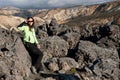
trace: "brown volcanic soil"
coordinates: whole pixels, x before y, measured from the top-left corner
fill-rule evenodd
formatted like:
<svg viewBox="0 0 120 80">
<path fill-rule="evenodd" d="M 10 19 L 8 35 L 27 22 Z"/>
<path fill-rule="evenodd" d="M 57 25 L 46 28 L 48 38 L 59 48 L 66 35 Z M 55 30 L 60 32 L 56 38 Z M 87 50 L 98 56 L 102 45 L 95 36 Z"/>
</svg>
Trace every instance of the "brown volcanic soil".
<svg viewBox="0 0 120 80">
<path fill-rule="evenodd" d="M 12 27 L 16 27 L 17 26 L 24 21 L 24 18 L 12 16 L 8 16 L 0 15 L 0 24 L 8 28 Z"/>
</svg>

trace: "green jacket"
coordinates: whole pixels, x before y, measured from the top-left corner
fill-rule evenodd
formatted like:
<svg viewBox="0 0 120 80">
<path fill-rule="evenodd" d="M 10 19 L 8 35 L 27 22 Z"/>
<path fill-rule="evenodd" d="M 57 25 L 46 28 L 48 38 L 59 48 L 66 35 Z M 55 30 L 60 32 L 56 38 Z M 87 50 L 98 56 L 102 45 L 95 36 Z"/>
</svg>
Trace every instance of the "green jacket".
<svg viewBox="0 0 120 80">
<path fill-rule="evenodd" d="M 38 44 L 37 38 L 36 37 L 34 28 L 32 28 L 30 32 L 29 27 L 30 26 L 25 25 L 21 27 L 18 27 L 18 28 L 23 34 L 23 40 L 24 42 L 28 42 Z"/>
</svg>

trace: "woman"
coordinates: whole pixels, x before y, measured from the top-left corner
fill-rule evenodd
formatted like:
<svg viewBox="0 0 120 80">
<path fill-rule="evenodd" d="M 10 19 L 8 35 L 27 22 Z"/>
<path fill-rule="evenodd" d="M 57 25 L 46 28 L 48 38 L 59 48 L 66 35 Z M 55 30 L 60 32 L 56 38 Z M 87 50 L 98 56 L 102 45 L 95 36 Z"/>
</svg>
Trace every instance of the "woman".
<svg viewBox="0 0 120 80">
<path fill-rule="evenodd" d="M 30 55 L 31 55 L 32 61 L 32 64 L 34 67 L 32 67 L 32 71 L 35 66 L 36 70 L 38 71 L 41 70 L 39 71 L 43 70 L 42 63 L 41 62 L 43 55 L 44 54 L 40 51 L 39 47 L 40 49 L 40 46 L 38 42 L 35 34 L 34 25 L 34 19 L 32 17 L 28 17 L 26 21 L 26 25 L 24 25 L 17 28 L 23 33 L 23 42 Z M 37 60 L 35 62 L 33 59 L 36 59 L 36 58 L 32 57 L 35 56 L 36 55 L 37 55 L 37 56 Z M 35 73 L 35 68 L 33 72 Z"/>
</svg>

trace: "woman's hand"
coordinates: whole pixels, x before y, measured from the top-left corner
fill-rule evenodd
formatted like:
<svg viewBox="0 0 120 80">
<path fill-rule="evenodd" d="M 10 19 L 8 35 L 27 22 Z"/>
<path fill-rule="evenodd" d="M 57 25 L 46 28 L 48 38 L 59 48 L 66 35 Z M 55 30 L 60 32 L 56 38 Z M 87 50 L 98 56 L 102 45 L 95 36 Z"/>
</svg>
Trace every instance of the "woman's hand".
<svg viewBox="0 0 120 80">
<path fill-rule="evenodd" d="M 38 44 L 37 45 L 37 46 L 40 50 L 40 45 Z"/>
</svg>

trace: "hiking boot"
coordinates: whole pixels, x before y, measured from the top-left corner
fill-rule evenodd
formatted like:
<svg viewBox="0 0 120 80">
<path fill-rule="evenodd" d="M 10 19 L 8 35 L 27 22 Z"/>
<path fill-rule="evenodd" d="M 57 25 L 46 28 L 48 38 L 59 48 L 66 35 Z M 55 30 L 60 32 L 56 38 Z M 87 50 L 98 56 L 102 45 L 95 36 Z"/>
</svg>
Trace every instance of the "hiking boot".
<svg viewBox="0 0 120 80">
<path fill-rule="evenodd" d="M 31 67 L 31 71 L 33 74 L 37 74 L 36 68 L 33 66 Z"/>
</svg>

